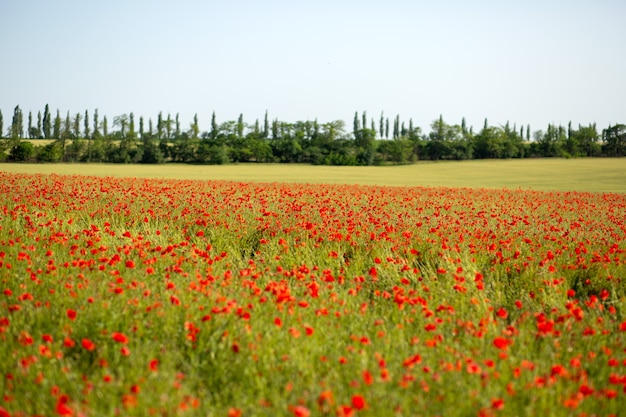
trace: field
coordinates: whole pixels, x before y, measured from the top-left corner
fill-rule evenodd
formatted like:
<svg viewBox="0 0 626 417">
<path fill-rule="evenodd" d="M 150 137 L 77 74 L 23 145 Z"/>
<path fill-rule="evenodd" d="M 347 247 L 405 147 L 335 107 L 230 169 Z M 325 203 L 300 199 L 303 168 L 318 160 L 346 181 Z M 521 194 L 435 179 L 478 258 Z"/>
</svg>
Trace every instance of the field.
<svg viewBox="0 0 626 417">
<path fill-rule="evenodd" d="M 285 164 L 250 164 L 215 166 L 189 165 L 180 164 L 156 165 L 64 164 L 0 164 L 0 171 L 20 173 L 33 173 L 74 175 L 78 174 L 103 176 L 211 180 L 230 180 L 248 182 L 283 182 L 404 186 L 429 186 L 518 189 L 603 192 L 626 193 L 626 158 L 611 158 L 551 159 L 547 158 L 530 160 L 479 160 L 459 162 L 421 162 L 413 165 L 381 167 L 340 167 Z"/>
<path fill-rule="evenodd" d="M 197 166 L 0 165 L 0 417 L 35 416 L 519 416 L 621 415 L 626 407 L 626 197 L 622 160 L 530 161 L 530 166 L 511 161 L 430 164 L 403 167 L 355 168 L 260 166 L 201 167 Z M 384 181 L 395 187 L 362 185 Z"/>
</svg>

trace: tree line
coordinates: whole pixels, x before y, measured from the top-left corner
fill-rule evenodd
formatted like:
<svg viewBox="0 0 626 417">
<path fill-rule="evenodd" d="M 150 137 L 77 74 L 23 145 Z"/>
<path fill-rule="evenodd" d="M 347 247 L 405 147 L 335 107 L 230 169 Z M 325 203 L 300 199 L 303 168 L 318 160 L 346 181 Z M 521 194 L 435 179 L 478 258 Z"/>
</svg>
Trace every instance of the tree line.
<svg viewBox="0 0 626 417">
<path fill-rule="evenodd" d="M 431 123 L 429 133 L 424 133 L 411 119 L 407 122 L 397 116 L 391 120 L 382 113 L 377 119 L 369 118 L 366 112 L 355 112 L 352 129 L 348 129 L 342 120 L 321 123 L 316 120 L 289 122 L 269 119 L 267 111 L 262 122 L 257 119 L 252 123 L 245 122 L 242 113 L 237 119 L 218 122 L 214 111 L 211 116 L 210 130 L 200 131 L 197 113 L 187 128 L 182 127 L 178 116 L 158 114 L 156 123 L 141 116 L 137 120 L 132 112 L 114 117 L 111 124 L 106 116 L 100 117 L 97 108 L 91 115 L 88 110 L 71 115 L 69 111 L 63 117 L 58 109 L 52 115 L 48 105 L 34 117 L 30 111 L 26 121 L 18 104 L 4 135 L 4 119 L 0 110 L 0 161 L 61 162 L 161 163 L 170 162 L 208 164 L 222 164 L 234 162 L 273 162 L 336 165 L 373 165 L 406 164 L 421 160 L 459 160 L 497 158 L 626 156 L 626 124 L 610 125 L 599 132 L 595 124 L 572 126 L 571 122 L 566 126 L 549 124 L 545 130 L 532 131 L 529 125 L 506 124 L 497 126 L 490 125 L 486 118 L 481 129 L 476 131 L 463 120 L 458 124 L 450 124 L 440 116 Z M 35 145 L 33 139 L 48 139 L 45 144 Z"/>
</svg>

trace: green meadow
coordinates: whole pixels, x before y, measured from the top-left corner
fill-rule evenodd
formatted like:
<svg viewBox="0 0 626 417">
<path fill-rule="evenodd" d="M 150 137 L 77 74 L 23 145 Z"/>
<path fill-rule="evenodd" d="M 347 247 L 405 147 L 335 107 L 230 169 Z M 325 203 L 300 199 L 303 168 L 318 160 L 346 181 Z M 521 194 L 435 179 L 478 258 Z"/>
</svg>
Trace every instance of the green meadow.
<svg viewBox="0 0 626 417">
<path fill-rule="evenodd" d="M 439 162 L 421 162 L 411 165 L 374 167 L 349 167 L 282 164 L 185 165 L 181 164 L 151 165 L 85 164 L 0 164 L 0 171 L 18 173 L 32 173 L 123 177 L 207 180 L 225 180 L 247 182 L 287 182 L 402 186 L 431 186 L 510 189 L 605 192 L 626 193 L 626 158 L 585 158 L 579 159 L 483 160 Z"/>
</svg>

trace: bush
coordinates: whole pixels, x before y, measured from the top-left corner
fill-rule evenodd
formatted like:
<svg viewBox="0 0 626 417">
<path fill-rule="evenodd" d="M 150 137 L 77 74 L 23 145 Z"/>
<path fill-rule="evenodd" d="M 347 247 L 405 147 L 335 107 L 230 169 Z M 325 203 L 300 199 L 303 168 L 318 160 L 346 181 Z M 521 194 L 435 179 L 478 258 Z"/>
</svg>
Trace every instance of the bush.
<svg viewBox="0 0 626 417">
<path fill-rule="evenodd" d="M 33 144 L 25 141 L 21 141 L 15 146 L 11 150 L 9 156 L 9 161 L 22 162 L 29 161 L 34 156 L 35 150 Z"/>
<path fill-rule="evenodd" d="M 50 143 L 41 148 L 37 155 L 37 161 L 42 162 L 56 162 L 60 161 L 63 156 L 63 151 L 62 147 L 60 143 L 55 141 L 55 142 Z"/>
</svg>

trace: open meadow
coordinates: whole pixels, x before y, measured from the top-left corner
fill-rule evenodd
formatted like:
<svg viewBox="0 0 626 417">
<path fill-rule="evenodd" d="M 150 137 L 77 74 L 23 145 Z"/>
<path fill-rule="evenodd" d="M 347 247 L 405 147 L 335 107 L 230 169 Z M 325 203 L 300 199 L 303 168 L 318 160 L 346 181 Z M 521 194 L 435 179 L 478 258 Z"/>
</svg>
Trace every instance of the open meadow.
<svg viewBox="0 0 626 417">
<path fill-rule="evenodd" d="M 516 189 L 609 192 L 626 193 L 626 158 L 594 158 L 566 159 L 546 158 L 540 159 L 452 161 L 448 162 L 422 162 L 411 165 L 376 167 L 346 167 L 285 164 L 190 165 L 186 164 L 151 165 L 95 164 L 0 164 L 0 171 L 20 173 L 54 173 L 66 175 L 89 175 L 123 177 L 207 180 L 224 180 L 248 182 L 284 182 L 397 186 L 430 186 Z"/>
<path fill-rule="evenodd" d="M 626 408 L 626 184 L 624 159 L 593 160 L 479 161 L 373 168 L 348 168 L 276 165 L 189 166 L 53 165 L 0 164 L 0 416 L 297 416 L 620 416 Z"/>
</svg>

